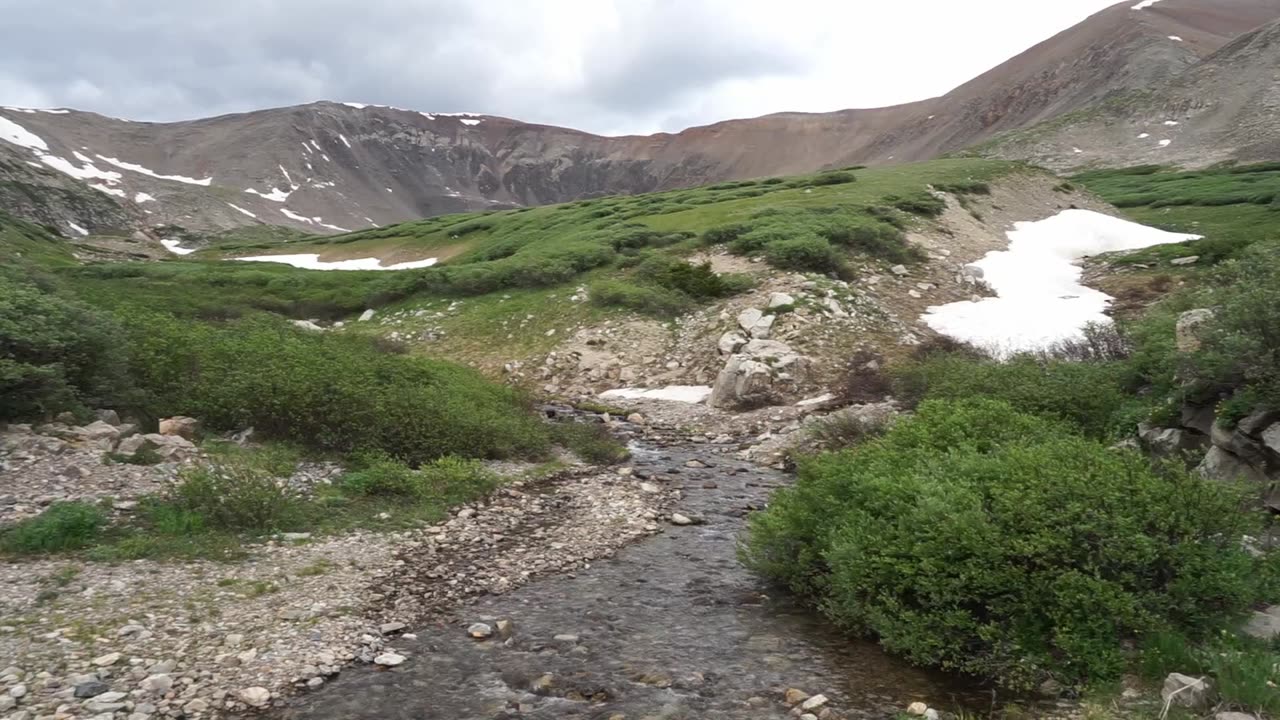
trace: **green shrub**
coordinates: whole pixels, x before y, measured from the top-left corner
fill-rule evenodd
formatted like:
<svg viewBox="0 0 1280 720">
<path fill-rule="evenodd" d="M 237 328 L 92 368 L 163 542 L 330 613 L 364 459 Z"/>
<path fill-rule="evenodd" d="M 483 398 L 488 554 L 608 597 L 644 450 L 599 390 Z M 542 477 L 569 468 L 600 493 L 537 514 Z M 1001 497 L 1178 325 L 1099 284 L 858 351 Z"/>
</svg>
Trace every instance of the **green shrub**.
<svg viewBox="0 0 1280 720">
<path fill-rule="evenodd" d="M 930 217 L 940 216 L 946 209 L 946 201 L 926 192 L 921 192 L 906 196 L 890 196 L 885 198 L 885 202 L 900 210 L 908 213 Z"/>
<path fill-rule="evenodd" d="M 1033 413 L 1069 422 L 1079 431 L 1094 438 L 1105 439 L 1131 434 L 1135 429 L 1125 424 L 1134 399 L 1127 389 L 1132 379 L 1127 364 L 1119 362 L 1079 362 L 1019 356 L 1003 362 L 962 353 L 941 352 L 892 369 L 896 396 L 909 403 L 925 400 L 960 400 L 972 397 L 988 397 L 1006 402 L 1021 412 Z"/>
<path fill-rule="evenodd" d="M 516 391 L 490 382 L 467 368 L 419 357 L 381 352 L 371 340 L 356 336 L 301 331 L 276 318 L 252 317 L 221 325 L 184 322 L 166 316 L 144 312 L 127 315 L 133 374 L 146 392 L 138 409 L 143 416 L 160 417 L 183 414 L 200 418 L 212 430 L 235 431 L 252 426 L 265 437 L 290 441 L 305 447 L 328 451 L 381 451 L 413 465 L 444 456 L 484 457 L 539 456 L 548 448 L 548 433 Z"/>
<path fill-rule="evenodd" d="M 827 241 L 816 237 L 799 237 L 771 242 L 765 249 L 765 255 L 768 262 L 775 267 L 782 269 L 822 272 L 835 272 L 843 269 L 843 262 L 838 252 Z"/>
<path fill-rule="evenodd" d="M 39 286 L 20 280 L 6 272 L 0 272 L 0 399 L 0 420 L 37 419 L 68 410 L 82 412 L 91 407 L 117 406 L 128 398 L 130 386 L 126 373 L 126 351 L 119 341 L 120 329 L 109 316 Z"/>
<path fill-rule="evenodd" d="M 610 465 L 625 461 L 630 455 L 629 450 L 608 432 L 607 428 L 601 424 L 567 422 L 553 425 L 557 441 L 586 461 L 595 464 Z"/>
<path fill-rule="evenodd" d="M 177 482 L 168 489 L 165 495 L 165 503 L 168 507 L 164 512 L 166 522 L 185 524 L 192 528 L 259 534 L 297 528 L 305 522 L 302 496 L 284 480 L 250 463 L 232 463 L 196 467 L 184 471 Z M 171 525 L 166 531 L 173 533 L 175 527 Z"/>
<path fill-rule="evenodd" d="M 734 224 L 724 225 L 711 228 L 703 232 L 701 239 L 702 243 L 708 245 L 714 245 L 732 242 L 750 230 L 750 226 L 742 223 L 736 223 Z"/>
<path fill-rule="evenodd" d="M 851 172 L 843 171 L 834 171 L 817 175 L 810 179 L 807 183 L 813 186 L 823 186 L 852 183 L 857 180 L 856 176 Z"/>
<path fill-rule="evenodd" d="M 343 476 L 342 485 L 344 492 L 359 496 L 394 497 L 413 497 L 421 494 L 420 478 L 409 466 L 384 455 L 379 455 L 362 461 L 360 468 Z"/>
<path fill-rule="evenodd" d="M 39 515 L 19 522 L 0 534 L 0 550 L 14 554 L 37 554 L 78 550 L 89 546 L 96 542 L 107 523 L 106 513 L 96 506 L 81 502 L 59 502 L 51 505 Z"/>
<path fill-rule="evenodd" d="M 362 467 L 344 476 L 341 487 L 344 493 L 357 497 L 395 499 L 416 504 L 428 504 L 443 507 L 471 500 L 488 493 L 498 486 L 499 478 L 478 461 L 452 457 L 440 458 L 424 464 L 416 470 L 384 456 L 365 459 Z"/>
<path fill-rule="evenodd" d="M 916 663 L 986 677 L 1012 688 L 1031 688 L 1050 677 L 1071 687 L 1116 677 L 1124 666 L 1123 640 L 1168 627 L 1186 633 L 1209 632 L 1254 600 L 1253 561 L 1238 545 L 1251 523 L 1232 489 L 1167 466 L 1154 471 L 1147 459 L 1071 433 L 1069 428 L 990 399 L 927 403 L 884 436 L 852 450 L 803 462 L 796 486 L 777 491 L 767 511 L 753 517 L 744 557 L 753 568 L 812 598 L 832 621 L 851 632 L 873 634 L 887 649 Z"/>
<path fill-rule="evenodd" d="M 648 285 L 640 285 L 618 280 L 600 280 L 589 285 L 589 293 L 593 303 L 606 307 L 621 307 L 638 312 L 659 316 L 679 315 L 692 307 L 689 298 L 682 293 L 666 288 Z"/>
</svg>

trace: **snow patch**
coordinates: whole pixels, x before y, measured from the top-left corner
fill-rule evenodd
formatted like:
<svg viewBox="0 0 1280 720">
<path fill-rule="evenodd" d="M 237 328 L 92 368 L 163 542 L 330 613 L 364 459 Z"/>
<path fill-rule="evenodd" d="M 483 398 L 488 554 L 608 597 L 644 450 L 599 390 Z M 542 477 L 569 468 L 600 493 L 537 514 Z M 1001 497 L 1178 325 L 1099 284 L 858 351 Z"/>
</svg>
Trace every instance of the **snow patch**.
<svg viewBox="0 0 1280 720">
<path fill-rule="evenodd" d="M 1145 139 L 1151 136 L 1150 135 L 1149 133 L 1144 132 L 1138 135 L 1138 139 Z"/>
<path fill-rule="evenodd" d="M 170 239 L 162 239 L 161 244 L 172 253 L 179 255 L 189 255 L 197 250 L 194 248 L 182 248 L 179 241 Z"/>
<path fill-rule="evenodd" d="M 257 217 L 254 213 L 248 210 L 231 203 L 227 203 L 231 208 L 251 218 L 257 219 Z"/>
<path fill-rule="evenodd" d="M 1171 35 L 1167 38 L 1173 41 L 1179 42 L 1183 42 L 1184 41 L 1182 37 L 1175 35 Z"/>
<path fill-rule="evenodd" d="M 178 175 L 164 175 L 151 170 L 140 165 L 97 154 L 96 157 L 114 166 L 149 176 L 157 179 L 173 181 L 199 186 L 207 187 L 212 183 L 212 177 L 199 179 Z"/>
<path fill-rule="evenodd" d="M 437 258 L 406 262 L 383 267 L 379 258 L 367 258 L 329 262 L 320 262 L 318 254 L 298 254 L 296 255 L 277 255 L 234 258 L 240 261 L 281 263 L 304 269 L 323 270 L 404 270 L 430 267 L 438 262 Z"/>
<path fill-rule="evenodd" d="M 286 201 L 292 193 L 292 191 L 285 191 L 278 188 L 273 188 L 270 193 L 263 193 L 253 188 L 248 188 L 244 192 L 257 195 L 267 200 L 282 203 Z"/>
<path fill-rule="evenodd" d="M 346 139 L 344 135 L 340 134 L 339 133 L 339 137 L 341 141 L 347 148 L 351 148 L 351 146 L 350 142 Z"/>
<path fill-rule="evenodd" d="M 312 224 L 313 220 L 312 219 L 295 213 L 286 208 L 281 208 L 280 211 L 287 217 L 296 221 Z"/>
<path fill-rule="evenodd" d="M 93 183 L 88 186 L 103 193 L 122 198 L 126 197 L 125 191 L 103 184 Z"/>
<path fill-rule="evenodd" d="M 361 103 L 344 102 L 341 104 L 357 109 L 365 109 L 369 105 Z"/>
<path fill-rule="evenodd" d="M 78 166 L 59 156 L 47 155 L 41 155 L 40 161 L 52 168 L 77 179 L 84 180 L 98 179 L 114 185 L 122 178 L 121 174 L 113 171 L 101 171 L 91 162 L 82 166 Z"/>
<path fill-rule="evenodd" d="M 600 398 L 647 399 L 690 403 L 695 404 L 704 402 L 711 394 L 713 388 L 706 386 L 669 386 L 657 389 L 627 388 L 610 390 L 600 394 Z"/>
<path fill-rule="evenodd" d="M 282 173 L 285 178 L 287 182 L 293 190 L 297 190 L 299 186 L 295 183 L 293 181 L 288 171 L 280 164 L 278 164 L 278 167 Z"/>
<path fill-rule="evenodd" d="M 47 151 L 48 147 L 45 141 L 16 123 L 4 117 L 0 117 L 0 138 L 12 144 L 37 151 Z"/>
<path fill-rule="evenodd" d="M 1171 144 L 1172 140 L 1170 139 L 1163 139 L 1159 141 L 1159 146 L 1162 147 L 1166 147 Z"/>
<path fill-rule="evenodd" d="M 1140 0 L 1142 1 L 1134 5 L 1133 5 L 1131 9 L 1136 10 L 1140 10 L 1149 8 L 1161 0 Z"/>
<path fill-rule="evenodd" d="M 336 231 L 341 232 L 350 232 L 350 230 L 345 228 L 340 227 L 335 225 L 324 223 L 321 218 L 314 218 L 315 222 L 322 227 Z"/>
<path fill-rule="evenodd" d="M 89 231 L 74 222 L 68 221 L 68 225 L 70 226 L 72 230 L 82 236 L 86 236 L 89 235 Z"/>
<path fill-rule="evenodd" d="M 11 107 L 5 106 L 4 109 L 8 111 L 21 113 L 34 114 L 36 110 L 29 108 L 25 108 Z"/>
<path fill-rule="evenodd" d="M 936 331 L 1002 355 L 1043 348 L 1057 342 L 1080 337 L 1087 324 L 1111 322 L 1105 312 L 1112 298 L 1080 283 L 1082 269 L 1074 262 L 1089 255 L 1187 241 L 1201 236 L 1168 232 L 1091 211 L 1072 209 L 1038 222 L 1018 222 L 1008 236 L 1010 242 L 1008 250 L 991 252 L 974 264 L 982 270 L 985 281 L 996 293 L 996 297 L 930 307 L 921 318 Z"/>
<path fill-rule="evenodd" d="M 461 123 L 468 126 L 475 126 L 480 124 L 483 121 L 479 119 L 464 119 L 460 119 Z"/>
<path fill-rule="evenodd" d="M 147 193 L 141 192 L 137 192 L 134 198 L 134 202 L 139 204 L 147 202 L 153 202 L 157 199 L 155 197 Z"/>
<path fill-rule="evenodd" d="M 1077 153 L 1078 154 L 1083 152 L 1080 148 L 1076 147 L 1072 148 L 1073 153 Z"/>
</svg>

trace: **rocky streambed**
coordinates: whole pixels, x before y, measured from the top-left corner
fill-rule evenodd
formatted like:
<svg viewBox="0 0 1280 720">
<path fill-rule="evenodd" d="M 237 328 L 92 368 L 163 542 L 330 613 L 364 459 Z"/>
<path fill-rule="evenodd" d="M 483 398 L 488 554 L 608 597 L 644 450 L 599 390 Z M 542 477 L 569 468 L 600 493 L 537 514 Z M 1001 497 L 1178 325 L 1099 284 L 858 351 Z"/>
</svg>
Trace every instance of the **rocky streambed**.
<svg viewBox="0 0 1280 720">
<path fill-rule="evenodd" d="M 651 491 L 676 489 L 679 495 L 665 532 L 630 545 L 613 556 L 570 574 L 541 579 L 507 593 L 480 597 L 427 627 L 412 628 L 414 639 L 402 637 L 389 643 L 394 665 L 348 671 L 318 691 L 298 696 L 281 714 L 291 720 L 375 718 L 451 719 L 532 718 L 738 720 L 803 716 L 815 718 L 890 718 L 914 702 L 947 709 L 989 706 L 988 693 L 905 665 L 883 654 L 873 643 L 855 643 L 753 577 L 736 559 L 736 546 L 749 512 L 764 505 L 771 491 L 789 481 L 784 474 L 734 459 L 735 445 L 635 444 L 631 474 L 636 483 Z"/>
</svg>

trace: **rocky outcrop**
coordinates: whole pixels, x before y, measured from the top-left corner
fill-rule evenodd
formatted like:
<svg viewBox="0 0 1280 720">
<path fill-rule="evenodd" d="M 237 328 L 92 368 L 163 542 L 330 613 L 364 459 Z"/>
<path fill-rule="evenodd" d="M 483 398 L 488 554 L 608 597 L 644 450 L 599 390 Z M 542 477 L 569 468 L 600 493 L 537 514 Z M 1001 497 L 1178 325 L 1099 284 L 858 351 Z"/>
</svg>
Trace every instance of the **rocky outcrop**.
<svg viewBox="0 0 1280 720">
<path fill-rule="evenodd" d="M 810 359 L 798 353 L 785 343 L 766 339 L 752 339 L 729 357 L 716 380 L 707 404 L 717 408 L 740 408 L 775 404 L 790 393 L 796 385 L 804 380 L 810 367 Z M 758 318 L 752 327 L 760 327 Z"/>
<path fill-rule="evenodd" d="M 1199 351 L 1202 343 L 1202 334 L 1206 325 L 1214 318 L 1214 312 L 1210 309 L 1194 309 L 1182 313 L 1177 320 L 1175 331 L 1176 335 L 1175 342 L 1179 352 L 1187 353 Z"/>
</svg>

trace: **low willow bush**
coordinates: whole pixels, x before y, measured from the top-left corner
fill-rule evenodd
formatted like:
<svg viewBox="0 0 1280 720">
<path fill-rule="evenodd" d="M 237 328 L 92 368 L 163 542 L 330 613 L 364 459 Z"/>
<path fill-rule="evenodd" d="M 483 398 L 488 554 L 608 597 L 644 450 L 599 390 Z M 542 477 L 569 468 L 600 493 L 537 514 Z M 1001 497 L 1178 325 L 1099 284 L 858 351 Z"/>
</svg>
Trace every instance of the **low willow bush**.
<svg viewBox="0 0 1280 720">
<path fill-rule="evenodd" d="M 373 341 L 355 336 L 302 331 L 275 317 L 257 316 L 222 324 L 190 323 L 160 314 L 144 312 L 126 316 L 131 372 L 144 393 L 137 411 L 144 416 L 161 417 L 182 414 L 200 418 L 210 429 L 228 431 L 252 427 L 267 438 L 290 441 L 313 450 L 345 452 L 378 450 L 413 465 L 450 455 L 479 458 L 540 457 L 549 449 L 549 433 L 515 391 L 491 382 L 461 366 L 408 355 L 381 352 Z"/>
<path fill-rule="evenodd" d="M 883 436 L 849 451 L 819 456 L 801 463 L 797 485 L 777 492 L 768 510 L 753 517 L 742 556 L 754 569 L 812 600 L 835 624 L 849 632 L 874 636 L 889 650 L 915 663 L 990 678 L 1007 687 L 1025 690 L 1051 678 L 1070 687 L 1116 677 L 1125 666 L 1124 640 L 1167 628 L 1190 634 L 1210 632 L 1255 600 L 1254 561 L 1238 543 L 1252 522 L 1234 490 L 1171 467 L 1153 469 L 1148 459 L 1075 434 L 1068 425 L 1018 411 L 1006 402 L 980 399 L 955 402 L 927 401 Z"/>
</svg>

